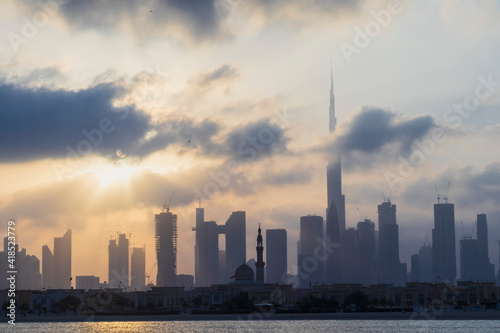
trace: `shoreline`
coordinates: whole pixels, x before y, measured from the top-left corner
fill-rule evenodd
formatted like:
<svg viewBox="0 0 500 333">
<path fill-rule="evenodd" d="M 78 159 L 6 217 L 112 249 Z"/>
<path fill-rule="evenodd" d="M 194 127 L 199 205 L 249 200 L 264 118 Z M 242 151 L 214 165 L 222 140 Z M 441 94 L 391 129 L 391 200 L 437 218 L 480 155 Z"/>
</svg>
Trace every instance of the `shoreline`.
<svg viewBox="0 0 500 333">
<path fill-rule="evenodd" d="M 101 316 L 83 316 L 69 315 L 40 317 L 32 315 L 25 317 L 16 317 L 16 324 L 35 322 L 114 322 L 137 321 L 232 321 L 261 320 L 500 320 L 500 311 L 494 310 L 483 312 L 464 312 L 460 311 L 444 312 L 439 314 L 425 313 L 401 313 L 397 312 L 377 313 L 303 313 L 285 314 L 263 313 L 237 314 L 217 314 L 213 315 L 199 314 L 153 315 L 135 315 L 127 316 L 123 315 Z M 6 324 L 9 318 L 3 317 L 0 322 Z"/>
</svg>

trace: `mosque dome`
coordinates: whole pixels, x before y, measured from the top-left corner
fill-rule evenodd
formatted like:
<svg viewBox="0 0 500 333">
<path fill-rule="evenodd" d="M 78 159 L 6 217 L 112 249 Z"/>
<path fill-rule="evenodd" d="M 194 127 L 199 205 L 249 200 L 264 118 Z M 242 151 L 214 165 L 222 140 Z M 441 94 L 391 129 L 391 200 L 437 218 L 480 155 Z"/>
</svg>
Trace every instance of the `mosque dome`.
<svg viewBox="0 0 500 333">
<path fill-rule="evenodd" d="M 254 281 L 254 273 L 251 267 L 250 267 L 244 263 L 235 270 L 235 274 L 234 275 L 235 281 Z"/>
</svg>

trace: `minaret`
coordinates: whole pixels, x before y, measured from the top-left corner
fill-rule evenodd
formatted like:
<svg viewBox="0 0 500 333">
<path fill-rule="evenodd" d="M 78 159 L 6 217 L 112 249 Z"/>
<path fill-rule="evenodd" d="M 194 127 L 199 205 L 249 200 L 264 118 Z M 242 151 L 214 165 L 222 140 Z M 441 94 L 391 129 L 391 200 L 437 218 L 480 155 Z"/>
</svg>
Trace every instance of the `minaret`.
<svg viewBox="0 0 500 333">
<path fill-rule="evenodd" d="M 327 176 L 327 198 L 326 221 L 326 237 L 332 242 L 337 244 L 341 242 L 341 237 L 342 233 L 345 229 L 345 197 L 342 193 L 341 160 L 340 151 L 331 150 L 328 157 Z M 338 283 L 342 280 L 341 267 L 341 249 L 337 248 L 334 253 L 329 256 L 325 264 L 326 282 L 331 283 L 335 282 Z M 330 95 L 329 118 L 329 130 L 330 136 L 334 136 L 337 122 L 335 112 L 335 100 L 333 84 L 333 71 L 331 68 L 331 84 Z"/>
<path fill-rule="evenodd" d="M 257 254 L 257 260 L 255 264 L 256 268 L 256 281 L 260 283 L 264 283 L 264 268 L 265 264 L 263 261 L 263 252 L 264 248 L 263 245 L 263 239 L 261 233 L 260 222 L 259 225 L 257 241 L 257 248 L 256 246 Z"/>
</svg>

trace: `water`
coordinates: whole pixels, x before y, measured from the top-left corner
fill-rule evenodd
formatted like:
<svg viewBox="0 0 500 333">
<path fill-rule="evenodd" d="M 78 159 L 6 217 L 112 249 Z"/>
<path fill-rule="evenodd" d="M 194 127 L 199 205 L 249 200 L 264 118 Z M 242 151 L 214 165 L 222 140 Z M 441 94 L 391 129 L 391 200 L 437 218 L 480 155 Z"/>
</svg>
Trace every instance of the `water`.
<svg viewBox="0 0 500 333">
<path fill-rule="evenodd" d="M 113 333 L 130 332 L 144 333 L 163 332 L 190 333 L 206 332 L 208 333 L 241 332 L 285 333 L 292 332 L 354 332 L 358 333 L 365 332 L 375 333 L 398 332 L 418 332 L 451 333 L 473 332 L 496 333 L 500 332 L 500 321 L 492 320 L 271 320 L 267 321 L 166 321 L 130 322 L 108 322 L 50 323 L 18 323 L 14 327 L 1 323 L 0 332 L 35 332 L 40 333 L 51 332 Z"/>
</svg>

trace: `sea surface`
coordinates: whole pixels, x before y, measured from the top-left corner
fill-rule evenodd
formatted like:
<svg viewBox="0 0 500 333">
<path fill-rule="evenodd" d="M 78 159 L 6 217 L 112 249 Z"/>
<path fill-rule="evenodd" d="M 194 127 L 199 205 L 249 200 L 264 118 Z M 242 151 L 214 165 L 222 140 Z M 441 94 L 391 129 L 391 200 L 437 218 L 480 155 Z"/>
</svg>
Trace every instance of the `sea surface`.
<svg viewBox="0 0 500 333">
<path fill-rule="evenodd" d="M 450 333 L 473 332 L 496 333 L 500 332 L 500 321 L 496 320 L 267 320 L 265 321 L 157 321 L 135 322 L 83 322 L 19 323 L 13 326 L 2 323 L 0 327 L 0 332 L 35 332 L 39 333 L 50 332 L 78 332 L 91 333 L 100 332 L 104 333 L 127 332 L 142 332 L 146 333 L 159 332 L 193 333 L 200 332 L 218 333 L 229 332 L 261 332 L 265 333 L 312 332 L 371 332 L 375 333 L 398 332 L 419 332 Z"/>
</svg>

